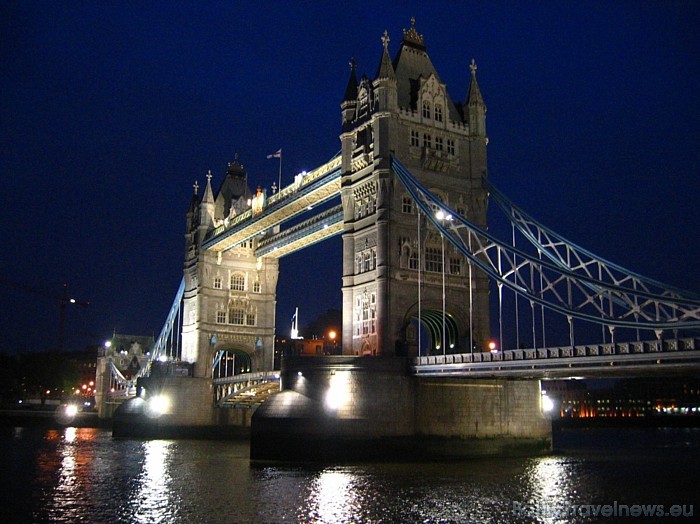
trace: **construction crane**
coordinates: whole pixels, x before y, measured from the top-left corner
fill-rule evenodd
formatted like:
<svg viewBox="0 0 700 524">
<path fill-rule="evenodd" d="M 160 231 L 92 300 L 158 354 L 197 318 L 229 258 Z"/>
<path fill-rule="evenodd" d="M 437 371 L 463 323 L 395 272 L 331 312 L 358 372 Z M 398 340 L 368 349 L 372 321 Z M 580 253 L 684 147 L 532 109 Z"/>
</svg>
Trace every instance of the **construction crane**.
<svg viewBox="0 0 700 524">
<path fill-rule="evenodd" d="M 26 292 L 50 298 L 59 302 L 59 321 L 57 345 L 57 349 L 60 353 L 63 351 L 65 331 L 66 308 L 69 304 L 73 304 L 83 307 L 88 307 L 91 301 L 83 301 L 70 297 L 68 293 L 68 284 L 64 282 L 61 294 L 33 286 L 12 281 L 4 278 L 0 278 L 0 282 L 2 285 L 17 289 Z"/>
</svg>

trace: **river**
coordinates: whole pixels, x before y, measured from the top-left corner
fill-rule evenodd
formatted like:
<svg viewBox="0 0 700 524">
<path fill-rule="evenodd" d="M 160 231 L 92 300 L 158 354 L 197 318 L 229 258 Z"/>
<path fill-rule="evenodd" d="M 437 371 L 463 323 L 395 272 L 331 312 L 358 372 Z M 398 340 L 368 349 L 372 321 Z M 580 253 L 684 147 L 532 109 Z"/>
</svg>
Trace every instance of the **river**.
<svg viewBox="0 0 700 524">
<path fill-rule="evenodd" d="M 290 522 L 347 523 L 399 523 L 608 522 L 615 514 L 629 517 L 623 521 L 638 522 L 646 512 L 655 515 L 680 515 L 667 521 L 692 522 L 691 512 L 699 511 L 700 429 L 621 429 L 563 430 L 555 432 L 555 452 L 545 457 L 480 459 L 456 462 L 418 463 L 368 463 L 328 466 L 251 465 L 248 458 L 249 444 L 245 441 L 162 440 L 117 440 L 106 429 L 69 427 L 60 429 L 0 427 L 3 451 L 1 460 L 3 521 L 15 523 L 267 523 Z"/>
</svg>

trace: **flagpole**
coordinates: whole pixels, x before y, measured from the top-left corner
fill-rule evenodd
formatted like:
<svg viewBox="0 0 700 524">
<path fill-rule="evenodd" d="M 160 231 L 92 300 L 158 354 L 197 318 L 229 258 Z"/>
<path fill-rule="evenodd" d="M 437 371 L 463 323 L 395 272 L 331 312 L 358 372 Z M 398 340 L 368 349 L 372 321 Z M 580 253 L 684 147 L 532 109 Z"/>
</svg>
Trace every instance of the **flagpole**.
<svg viewBox="0 0 700 524">
<path fill-rule="evenodd" d="M 281 181 L 282 161 L 282 153 L 280 149 L 279 162 L 279 173 L 278 182 L 279 190 L 277 191 L 281 191 L 282 187 L 281 185 Z"/>
</svg>

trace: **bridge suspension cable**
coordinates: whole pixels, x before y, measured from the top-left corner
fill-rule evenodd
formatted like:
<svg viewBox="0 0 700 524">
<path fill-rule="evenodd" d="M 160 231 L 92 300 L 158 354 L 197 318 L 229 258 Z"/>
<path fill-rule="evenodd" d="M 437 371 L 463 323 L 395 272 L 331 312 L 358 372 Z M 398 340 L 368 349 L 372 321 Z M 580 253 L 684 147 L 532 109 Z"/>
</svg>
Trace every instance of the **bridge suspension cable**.
<svg viewBox="0 0 700 524">
<path fill-rule="evenodd" d="M 149 375 L 153 361 L 162 360 L 179 360 L 181 349 L 181 306 L 184 293 L 185 282 L 183 277 L 163 326 L 151 349 L 148 354 L 148 359 L 144 366 L 130 378 L 126 378 L 116 366 L 113 361 L 109 361 L 111 379 L 115 385 L 129 392 L 135 393 L 135 389 L 138 378 Z"/>
<path fill-rule="evenodd" d="M 648 329 L 658 331 L 669 329 L 700 329 L 700 300 L 692 295 L 629 272 L 577 247 L 545 228 L 538 228 L 523 215 L 516 214 L 519 219 L 511 219 L 517 229 L 529 231 L 525 237 L 537 248 L 537 256 L 500 240 L 452 210 L 420 183 L 396 158 L 392 156 L 392 167 L 420 209 L 434 225 L 469 261 L 488 275 L 500 286 L 504 286 L 534 304 L 561 314 L 571 320 L 576 319 L 607 326 L 610 330 L 616 327 Z M 592 272 L 591 267 L 595 267 L 599 274 Z M 439 211 L 443 220 L 435 216 Z"/>
</svg>

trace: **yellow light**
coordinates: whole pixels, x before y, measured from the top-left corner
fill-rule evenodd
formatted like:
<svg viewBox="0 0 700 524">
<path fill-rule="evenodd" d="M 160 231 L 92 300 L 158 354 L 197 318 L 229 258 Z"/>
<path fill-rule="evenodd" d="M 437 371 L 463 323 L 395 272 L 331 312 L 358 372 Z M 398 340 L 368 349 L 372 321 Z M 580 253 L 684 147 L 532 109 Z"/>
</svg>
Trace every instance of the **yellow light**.
<svg viewBox="0 0 700 524">
<path fill-rule="evenodd" d="M 488 346 L 491 351 L 495 350 L 496 348 L 496 343 L 494 341 L 490 341 Z"/>
<path fill-rule="evenodd" d="M 94 381 L 90 381 L 88 384 L 90 385 L 88 386 L 92 386 L 90 387 L 94 386 Z"/>
<path fill-rule="evenodd" d="M 330 330 L 328 335 L 331 340 L 335 340 L 337 335 L 337 334 L 334 330 Z"/>
<path fill-rule="evenodd" d="M 70 404 L 65 407 L 65 414 L 69 416 L 70 417 L 74 417 L 78 412 L 78 408 L 76 405 Z"/>
</svg>

